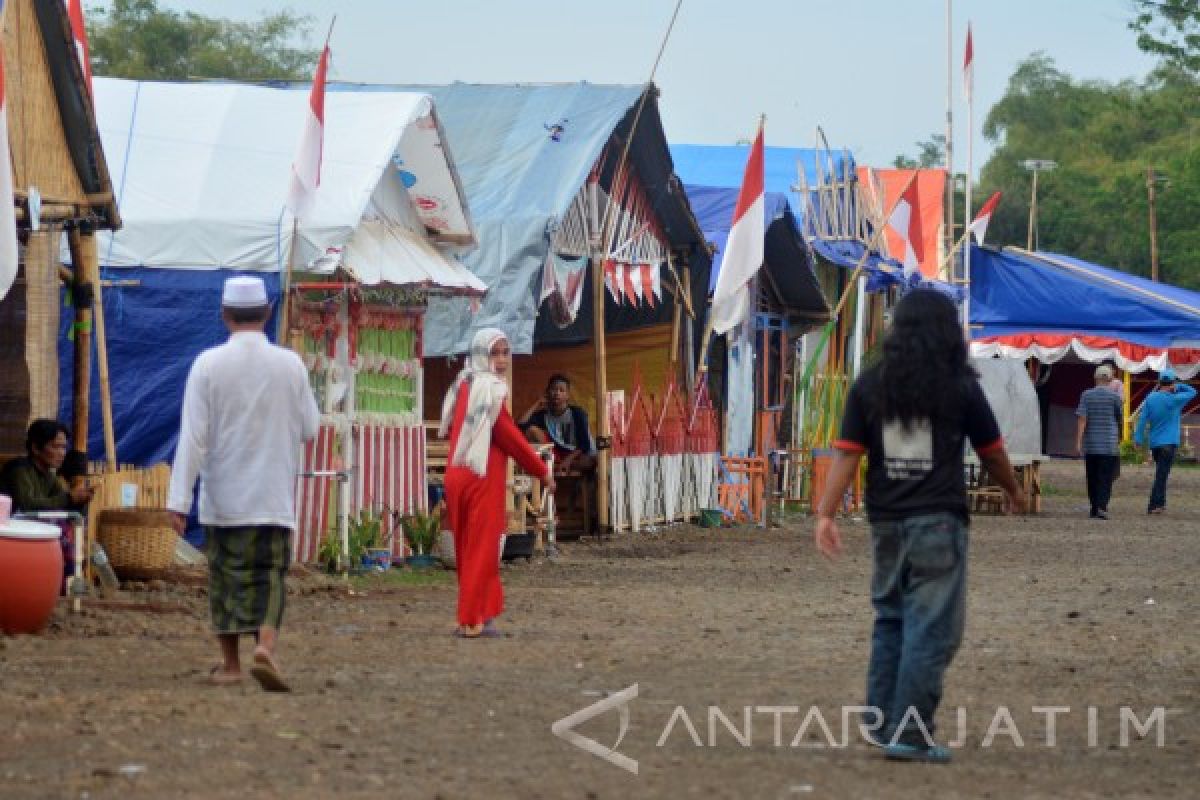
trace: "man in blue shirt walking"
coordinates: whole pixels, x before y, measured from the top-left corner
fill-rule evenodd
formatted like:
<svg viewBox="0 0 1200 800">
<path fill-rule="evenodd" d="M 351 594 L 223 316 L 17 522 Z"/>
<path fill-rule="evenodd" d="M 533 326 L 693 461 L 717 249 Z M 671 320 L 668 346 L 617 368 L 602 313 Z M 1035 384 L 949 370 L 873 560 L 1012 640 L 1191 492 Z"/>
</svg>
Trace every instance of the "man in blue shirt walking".
<svg viewBox="0 0 1200 800">
<path fill-rule="evenodd" d="M 1184 408 L 1197 394 L 1196 390 L 1185 383 L 1178 382 L 1175 372 L 1169 367 L 1160 374 L 1158 385 L 1143 404 L 1135 430 L 1135 445 L 1142 447 L 1148 442 L 1156 466 L 1155 477 L 1149 500 L 1148 514 L 1160 514 L 1165 511 L 1167 482 L 1180 441 L 1181 417 Z"/>
</svg>

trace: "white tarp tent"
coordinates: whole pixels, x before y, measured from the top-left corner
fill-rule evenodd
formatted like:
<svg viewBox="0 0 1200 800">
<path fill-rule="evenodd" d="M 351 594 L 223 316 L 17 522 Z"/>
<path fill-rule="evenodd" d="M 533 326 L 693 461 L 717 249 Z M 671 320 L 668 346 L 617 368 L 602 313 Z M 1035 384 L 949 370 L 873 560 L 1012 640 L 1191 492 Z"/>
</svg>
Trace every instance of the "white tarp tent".
<svg viewBox="0 0 1200 800">
<path fill-rule="evenodd" d="M 308 106 L 308 91 L 222 83 L 166 83 L 97 78 L 93 84 L 98 123 L 125 225 L 118 233 L 98 237 L 103 266 L 280 272 L 287 269 L 293 221 L 284 204 L 292 164 Z M 479 294 L 487 287 L 453 257 L 453 252 L 473 248 L 477 242 L 461 186 L 429 95 L 403 92 L 327 93 L 322 174 L 311 216 L 299 226 L 294 270 L 328 275 L 341 266 L 359 283 L 436 288 L 452 293 Z"/>
<path fill-rule="evenodd" d="M 1041 424 L 1037 395 L 1023 362 L 1007 358 L 985 358 L 973 357 L 971 363 L 979 373 L 981 386 L 996 418 L 1008 452 L 1014 455 L 1041 457 Z"/>
</svg>

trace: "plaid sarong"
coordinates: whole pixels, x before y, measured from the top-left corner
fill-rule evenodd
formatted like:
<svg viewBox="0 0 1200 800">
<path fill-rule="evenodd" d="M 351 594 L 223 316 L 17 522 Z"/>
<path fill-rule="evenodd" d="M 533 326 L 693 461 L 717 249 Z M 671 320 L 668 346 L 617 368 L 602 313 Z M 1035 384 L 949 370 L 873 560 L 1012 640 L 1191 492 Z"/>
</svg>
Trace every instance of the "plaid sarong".
<svg viewBox="0 0 1200 800">
<path fill-rule="evenodd" d="M 232 527 L 206 526 L 206 551 L 209 567 L 209 597 L 211 618 L 214 630 L 220 634 L 254 633 L 261 627 L 280 628 L 285 604 L 286 592 L 284 580 L 291 561 L 290 529 L 278 526 L 263 525 Z"/>
</svg>

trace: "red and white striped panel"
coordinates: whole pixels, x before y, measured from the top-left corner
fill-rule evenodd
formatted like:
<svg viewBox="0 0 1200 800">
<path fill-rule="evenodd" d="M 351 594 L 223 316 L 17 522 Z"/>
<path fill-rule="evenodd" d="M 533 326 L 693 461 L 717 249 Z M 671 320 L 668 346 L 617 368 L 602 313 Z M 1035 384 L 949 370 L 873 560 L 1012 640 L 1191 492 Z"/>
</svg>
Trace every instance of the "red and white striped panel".
<svg viewBox="0 0 1200 800">
<path fill-rule="evenodd" d="M 355 425 L 354 431 L 357 462 L 359 466 L 356 475 L 351 513 L 355 513 L 364 508 L 378 510 L 387 509 L 404 514 L 427 510 L 427 482 L 425 470 L 425 431 L 422 425 L 398 427 L 374 425 Z M 398 537 L 392 542 L 395 555 L 403 555 L 403 541 Z"/>
<path fill-rule="evenodd" d="M 293 560 L 299 563 L 310 563 L 316 560 L 318 550 L 329 529 L 330 513 L 330 501 L 337 484 L 331 477 L 298 477 L 296 490 L 297 530 L 293 540 Z M 316 437 L 305 445 L 301 472 L 333 471 L 337 455 L 337 439 L 335 426 L 321 425 Z"/>
</svg>

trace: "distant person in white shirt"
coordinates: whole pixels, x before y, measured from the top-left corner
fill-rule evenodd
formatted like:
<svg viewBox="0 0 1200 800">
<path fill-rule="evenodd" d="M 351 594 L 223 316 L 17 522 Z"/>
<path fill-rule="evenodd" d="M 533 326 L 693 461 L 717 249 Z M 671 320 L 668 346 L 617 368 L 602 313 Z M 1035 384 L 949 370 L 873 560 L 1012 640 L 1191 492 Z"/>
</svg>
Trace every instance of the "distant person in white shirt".
<svg viewBox="0 0 1200 800">
<path fill-rule="evenodd" d="M 211 618 L 224 661 L 209 676 L 214 685 L 230 685 L 242 680 L 239 652 L 239 636 L 251 633 L 257 641 L 250 673 L 266 691 L 289 691 L 273 655 L 286 601 L 285 576 L 290 565 L 295 515 L 294 489 L 302 443 L 317 434 L 319 414 L 303 363 L 295 353 L 271 344 L 263 331 L 272 311 L 261 278 L 236 276 L 225 281 L 222 299 L 222 318 L 231 335 L 226 343 L 199 354 L 189 373 L 182 408 L 182 420 L 167 504 L 174 516 L 176 530 L 183 534 L 196 482 L 200 478 L 199 520 L 205 529 Z"/>
</svg>

